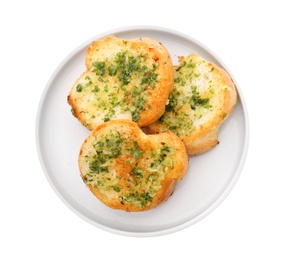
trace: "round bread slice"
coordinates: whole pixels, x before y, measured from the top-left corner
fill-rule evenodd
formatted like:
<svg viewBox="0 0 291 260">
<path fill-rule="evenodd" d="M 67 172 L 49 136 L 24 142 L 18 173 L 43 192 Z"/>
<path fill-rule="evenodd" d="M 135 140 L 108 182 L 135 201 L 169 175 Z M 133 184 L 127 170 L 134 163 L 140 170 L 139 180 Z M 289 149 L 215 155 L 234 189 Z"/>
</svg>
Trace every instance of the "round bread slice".
<svg viewBox="0 0 291 260">
<path fill-rule="evenodd" d="M 180 65 L 175 68 L 174 90 L 170 93 L 165 112 L 160 119 L 146 127 L 148 133 L 159 133 L 170 130 L 179 136 L 185 144 L 189 155 L 199 154 L 207 151 L 215 146 L 219 143 L 218 138 L 219 128 L 231 113 L 237 101 L 237 94 L 235 86 L 227 72 L 211 62 L 207 61 L 197 54 L 190 54 L 185 58 L 180 56 Z"/>
<path fill-rule="evenodd" d="M 96 127 L 89 135 L 81 146 L 78 162 L 82 178 L 84 182 L 94 195 L 103 203 L 111 208 L 121 210 L 135 212 L 148 210 L 156 207 L 168 199 L 173 192 L 178 181 L 182 179 L 186 173 L 188 168 L 188 157 L 184 144 L 173 132 L 169 131 L 155 135 L 147 135 L 140 129 L 136 123 L 129 120 L 112 120 Z"/>
<path fill-rule="evenodd" d="M 70 104 L 73 115 L 85 126 L 90 130 L 103 123 L 111 120 L 122 119 L 127 119 L 136 122 L 140 127 L 145 126 L 155 121 L 164 113 L 168 95 L 173 88 L 174 80 L 174 70 L 171 58 L 169 53 L 165 47 L 154 39 L 149 38 L 121 39 L 114 36 L 109 36 L 93 42 L 87 50 L 85 62 L 87 69 L 76 81 L 72 87 L 68 97 L 68 103 Z"/>
</svg>

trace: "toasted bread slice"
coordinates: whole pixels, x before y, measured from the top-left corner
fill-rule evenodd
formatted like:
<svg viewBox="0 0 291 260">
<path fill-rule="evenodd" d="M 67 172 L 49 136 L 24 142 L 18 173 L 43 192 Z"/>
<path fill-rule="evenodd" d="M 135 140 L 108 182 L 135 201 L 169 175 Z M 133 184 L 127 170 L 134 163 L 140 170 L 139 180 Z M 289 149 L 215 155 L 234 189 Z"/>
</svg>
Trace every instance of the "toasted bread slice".
<svg viewBox="0 0 291 260">
<path fill-rule="evenodd" d="M 89 135 L 82 145 L 80 151 L 78 162 L 82 178 L 93 194 L 102 202 L 106 205 L 114 209 L 137 212 L 151 209 L 159 205 L 166 200 L 173 192 L 177 182 L 181 180 L 186 173 L 188 166 L 188 156 L 183 142 L 173 132 L 169 131 L 155 135 L 147 135 L 138 127 L 137 123 L 127 120 L 112 120 L 96 127 Z"/>
<path fill-rule="evenodd" d="M 147 127 L 146 128 L 149 133 L 159 133 L 170 130 L 177 134 L 184 142 L 189 155 L 198 154 L 205 152 L 218 144 L 218 137 L 219 127 L 231 113 L 237 101 L 237 94 L 235 86 L 227 72 L 211 62 L 207 61 L 200 56 L 195 54 L 191 54 L 185 58 L 180 57 L 180 65 L 175 68 L 175 79 L 174 88 L 169 97 L 165 112 L 160 119 Z"/>
<path fill-rule="evenodd" d="M 87 69 L 76 81 L 72 87 L 68 97 L 68 102 L 71 106 L 73 115 L 85 126 L 90 130 L 101 124 L 110 120 L 121 119 L 127 119 L 136 122 L 140 127 L 145 126 L 155 121 L 164 113 L 168 95 L 173 88 L 174 80 L 174 71 L 172 61 L 170 55 L 165 47 L 160 43 L 153 39 L 149 38 L 121 39 L 114 36 L 108 36 L 92 43 L 87 50 L 85 62 Z"/>
</svg>

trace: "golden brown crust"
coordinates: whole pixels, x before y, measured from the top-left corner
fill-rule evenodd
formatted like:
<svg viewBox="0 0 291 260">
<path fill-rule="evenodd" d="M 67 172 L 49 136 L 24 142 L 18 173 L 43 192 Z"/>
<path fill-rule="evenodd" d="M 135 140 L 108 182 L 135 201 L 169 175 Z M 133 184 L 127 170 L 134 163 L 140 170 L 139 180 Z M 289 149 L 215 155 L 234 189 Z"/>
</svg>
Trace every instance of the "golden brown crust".
<svg viewBox="0 0 291 260">
<path fill-rule="evenodd" d="M 237 101 L 237 93 L 233 82 L 227 72 L 213 63 L 205 60 L 197 54 L 191 54 L 185 58 L 179 56 L 180 65 L 175 68 L 175 80 L 174 89 L 170 95 L 166 111 L 160 119 L 147 127 L 146 128 L 149 133 L 159 133 L 168 130 L 174 131 L 182 140 L 185 144 L 188 154 L 199 154 L 207 151 L 215 146 L 219 143 L 218 138 L 219 127 L 231 113 Z"/>
<path fill-rule="evenodd" d="M 224 84 L 228 87 L 228 91 L 225 97 L 226 100 L 224 110 L 227 115 L 225 116 L 223 121 L 225 121 L 227 118 L 232 112 L 236 103 L 237 103 L 237 93 L 236 88 L 229 74 L 223 69 L 215 65 L 214 66 L 220 71 L 222 76 L 224 80 Z"/>
<path fill-rule="evenodd" d="M 168 199 L 173 192 L 177 183 L 183 178 L 187 171 L 188 167 L 188 158 L 184 143 L 173 133 L 169 131 L 156 135 L 147 135 L 140 129 L 136 123 L 128 120 L 113 120 L 96 127 L 85 140 L 81 147 L 79 157 L 79 166 L 82 178 L 93 194 L 104 204 L 112 208 L 127 211 L 145 211 L 156 207 Z"/>
<path fill-rule="evenodd" d="M 88 48 L 86 52 L 85 62 L 87 69 L 76 81 L 72 87 L 68 97 L 68 103 L 72 106 L 73 115 L 84 125 L 90 130 L 106 121 L 118 119 L 128 119 L 137 122 L 140 127 L 145 126 L 157 120 L 164 112 L 168 96 L 173 87 L 174 73 L 172 61 L 169 53 L 162 44 L 153 39 L 147 38 L 121 39 L 114 36 L 109 36 L 93 42 Z"/>
</svg>

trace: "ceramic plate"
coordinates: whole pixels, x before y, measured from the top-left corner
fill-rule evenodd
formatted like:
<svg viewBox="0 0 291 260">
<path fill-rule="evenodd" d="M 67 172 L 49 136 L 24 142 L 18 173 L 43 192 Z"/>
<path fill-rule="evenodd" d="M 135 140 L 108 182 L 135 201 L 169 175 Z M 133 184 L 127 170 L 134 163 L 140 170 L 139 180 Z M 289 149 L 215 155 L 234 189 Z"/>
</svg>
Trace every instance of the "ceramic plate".
<svg viewBox="0 0 291 260">
<path fill-rule="evenodd" d="M 43 93 L 39 106 L 36 125 L 36 143 L 41 164 L 48 180 L 54 190 L 65 204 L 83 219 L 100 228 L 118 234 L 132 236 L 156 236 L 175 232 L 194 224 L 206 216 L 218 206 L 230 192 L 237 180 L 242 170 L 247 151 L 249 131 L 246 108 L 239 85 L 229 70 L 217 56 L 201 43 L 189 36 L 168 29 L 156 27 L 128 27 L 110 31 L 92 38 L 77 48 L 60 64 L 51 77 Z M 179 182 L 173 194 L 166 202 L 155 209 L 146 212 L 134 213 L 112 210 L 96 199 L 84 184 L 80 176 L 77 163 L 80 146 L 89 133 L 72 115 L 70 107 L 67 103 L 67 96 L 72 85 L 85 69 L 85 53 L 87 48 L 93 40 L 103 37 L 112 33 L 121 38 L 151 37 L 161 42 L 170 52 L 174 64 L 177 64 L 178 56 L 186 56 L 191 52 L 196 53 L 224 68 L 231 76 L 236 85 L 239 97 L 238 102 L 233 112 L 220 129 L 219 139 L 220 144 L 210 151 L 195 157 L 190 157 L 189 170 L 185 178 Z"/>
</svg>

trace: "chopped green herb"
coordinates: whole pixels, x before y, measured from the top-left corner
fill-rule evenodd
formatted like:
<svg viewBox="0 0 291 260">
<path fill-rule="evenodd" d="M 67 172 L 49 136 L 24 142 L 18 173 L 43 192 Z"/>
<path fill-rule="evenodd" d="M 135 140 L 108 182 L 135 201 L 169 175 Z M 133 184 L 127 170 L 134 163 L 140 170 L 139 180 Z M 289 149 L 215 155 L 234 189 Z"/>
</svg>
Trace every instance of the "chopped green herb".
<svg viewBox="0 0 291 260">
<path fill-rule="evenodd" d="M 116 187 L 115 185 L 111 187 L 115 190 L 113 191 L 120 192 L 121 189 L 117 186 Z"/>
<path fill-rule="evenodd" d="M 209 104 L 209 99 L 207 98 L 201 98 L 199 92 L 197 90 L 197 86 L 191 86 L 192 94 L 190 101 L 190 105 L 193 110 L 194 110 L 198 107 L 196 106 L 204 106 L 206 109 Z"/>
<path fill-rule="evenodd" d="M 99 92 L 100 90 L 100 89 L 96 84 L 92 90 L 92 92 Z"/>
<path fill-rule="evenodd" d="M 140 159 L 144 152 L 144 151 L 138 149 L 138 144 L 135 140 L 134 143 L 134 148 L 131 149 L 131 152 L 135 159 Z"/>
<path fill-rule="evenodd" d="M 105 66 L 105 62 L 92 62 L 93 68 L 92 72 L 95 72 L 97 76 L 98 75 L 104 75 L 106 72 Z"/>
<path fill-rule="evenodd" d="M 146 100 L 144 98 L 140 97 L 139 96 L 134 105 L 135 109 L 136 110 L 132 111 L 132 120 L 135 122 L 139 120 L 140 118 L 140 117 L 139 113 L 144 109 L 146 102 Z"/>
<path fill-rule="evenodd" d="M 142 168 L 133 168 L 132 167 L 131 172 L 136 178 L 142 178 L 143 176 L 144 169 Z"/>
<path fill-rule="evenodd" d="M 110 77 L 111 76 L 112 76 L 116 75 L 117 71 L 117 68 L 116 67 L 112 65 L 112 67 L 111 65 L 108 69 Z"/>
<path fill-rule="evenodd" d="M 79 83 L 76 87 L 76 91 L 78 92 L 82 92 L 83 86 L 80 84 Z"/>
<path fill-rule="evenodd" d="M 205 99 L 201 98 L 200 97 L 197 93 L 196 95 L 192 95 L 190 102 L 190 105 L 193 110 L 195 110 L 197 106 L 204 106 L 206 109 L 209 101 L 209 99 Z"/>
</svg>

